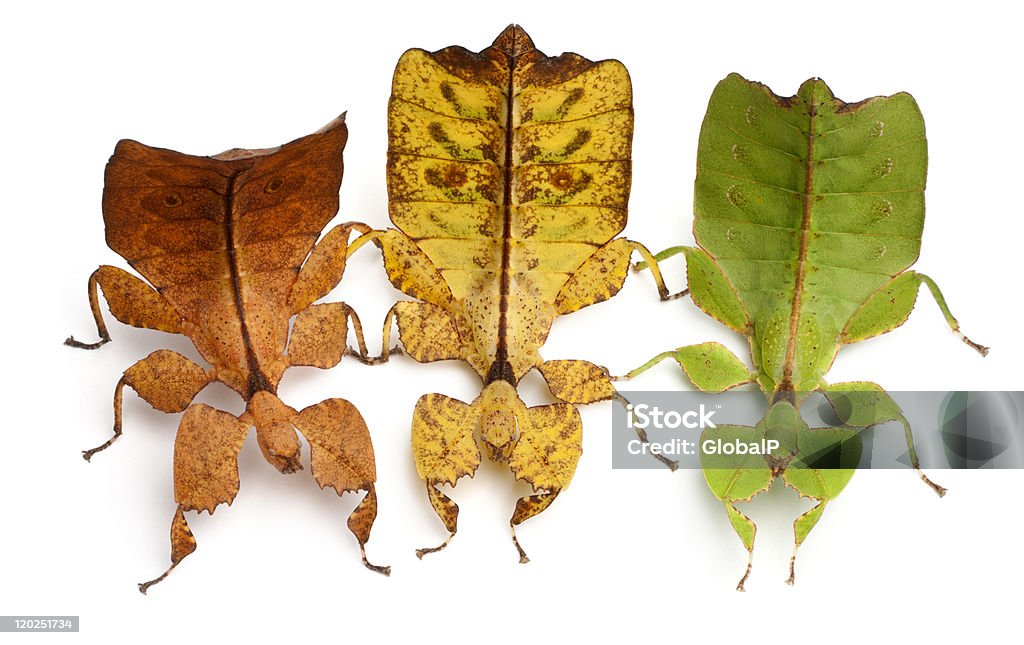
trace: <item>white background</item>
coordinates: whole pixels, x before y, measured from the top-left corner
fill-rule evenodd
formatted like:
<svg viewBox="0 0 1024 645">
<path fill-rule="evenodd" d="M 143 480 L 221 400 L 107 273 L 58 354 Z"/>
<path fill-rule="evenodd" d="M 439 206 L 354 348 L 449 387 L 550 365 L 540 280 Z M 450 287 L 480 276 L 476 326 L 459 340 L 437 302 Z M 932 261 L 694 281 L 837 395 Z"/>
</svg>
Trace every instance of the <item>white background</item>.
<svg viewBox="0 0 1024 645">
<path fill-rule="evenodd" d="M 506 521 L 524 488 L 507 471 L 487 464 L 453 494 L 462 509 L 459 533 L 449 550 L 417 562 L 413 549 L 441 542 L 445 534 L 414 471 L 409 440 L 413 402 L 430 390 L 472 401 L 480 382 L 464 364 L 417 365 L 405 357 L 375 369 L 348 360 L 331 372 L 296 367 L 284 377 L 280 397 L 296 408 L 338 395 L 356 402 L 371 427 L 378 464 L 380 512 L 368 550 L 372 560 L 394 566 L 390 580 L 365 570 L 344 521 L 356 500 L 318 489 L 306 471 L 285 477 L 264 462 L 251 435 L 240 456 L 241 491 L 233 505 L 191 520 L 199 549 L 145 598 L 134 584 L 159 574 L 167 564 L 173 437 L 180 416 L 157 413 L 126 389 L 124 438 L 88 465 L 79 454 L 109 436 L 112 388 L 122 370 L 158 347 L 198 356 L 186 338 L 129 328 L 108 317 L 114 342 L 93 353 L 60 346 L 67 334 L 93 338 L 85 280 L 98 263 L 128 266 L 104 245 L 100 202 L 104 164 L 119 137 L 196 154 L 279 144 L 311 132 L 347 109 L 350 132 L 339 220 L 360 219 L 380 228 L 388 224 L 385 191 L 386 107 L 393 67 L 404 48 L 461 45 L 480 51 L 511 21 L 525 25 L 540 50 L 623 60 L 633 76 L 636 115 L 633 190 L 627 235 L 656 249 L 690 241 L 695 140 L 714 83 L 734 70 L 788 96 L 807 78 L 820 74 L 845 101 L 905 90 L 917 97 L 926 118 L 930 153 L 927 219 L 919 268 L 938 280 L 966 333 L 993 348 L 985 360 L 957 341 L 925 294 L 907 325 L 888 335 L 841 351 L 830 380 L 872 379 L 891 389 L 1024 389 L 1020 338 L 1021 152 L 1020 20 L 983 1 L 952 9 L 869 2 L 652 8 L 640 2 L 575 6 L 550 0 L 542 3 L 371 2 L 348 8 L 301 3 L 32 3 L 6 9 L 0 30 L 2 73 L 4 356 L 0 544 L 0 614 L 79 614 L 82 640 L 185 642 L 232 634 L 359 641 L 395 636 L 430 641 L 537 641 L 582 637 L 694 640 L 756 638 L 844 640 L 911 633 L 922 643 L 1004 634 L 1019 616 L 1022 472 L 932 472 L 951 492 L 941 501 L 908 471 L 861 472 L 827 512 L 801 551 L 795 588 L 785 585 L 793 519 L 807 506 L 782 486 L 745 508 L 761 527 L 747 594 L 733 591 L 747 556 L 698 472 L 612 471 L 609 403 L 584 407 L 584 453 L 572 485 L 549 510 L 519 530 L 532 563 L 519 566 Z M 619 297 L 555 322 L 544 358 L 587 358 L 622 373 L 664 349 L 718 339 L 742 354 L 744 341 L 697 311 L 688 300 L 659 304 L 647 276 L 631 276 Z M 343 283 L 329 298 L 355 305 L 376 345 L 383 314 L 398 295 L 384 278 L 377 251 L 367 247 L 352 261 Z M 686 387 L 675 365 L 665 363 L 628 387 L 659 390 Z M 197 399 L 238 414 L 243 403 L 225 387 L 215 384 Z M 530 405 L 548 401 L 546 389 L 534 375 L 521 388 Z M 665 267 L 673 291 L 684 286 L 679 258 Z"/>
</svg>

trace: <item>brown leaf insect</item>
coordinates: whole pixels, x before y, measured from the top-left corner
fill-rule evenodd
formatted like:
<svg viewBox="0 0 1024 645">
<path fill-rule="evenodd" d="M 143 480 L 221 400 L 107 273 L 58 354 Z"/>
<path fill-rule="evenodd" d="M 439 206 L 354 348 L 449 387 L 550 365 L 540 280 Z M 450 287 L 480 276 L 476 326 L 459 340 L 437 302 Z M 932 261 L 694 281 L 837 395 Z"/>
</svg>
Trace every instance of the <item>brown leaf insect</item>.
<svg viewBox="0 0 1024 645">
<path fill-rule="evenodd" d="M 94 350 L 111 340 L 97 300 L 101 288 L 114 317 L 127 325 L 187 335 L 210 367 L 203 367 L 174 351 L 158 350 L 128 368 L 115 386 L 113 437 L 83 454 L 87 461 L 122 435 L 122 394 L 126 385 L 161 412 L 183 412 L 174 446 L 174 495 L 177 506 L 171 525 L 171 564 L 161 576 L 138 585 L 141 592 L 163 579 L 197 546 L 184 514 L 189 511 L 213 513 L 219 504 L 232 502 L 239 490 L 238 453 L 251 426 L 256 428 L 258 445 L 267 461 L 284 474 L 302 470 L 299 430 L 309 443 L 312 475 L 321 488 L 331 486 L 336 492 L 367 491 L 347 521 L 368 568 L 387 575 L 390 569 L 367 562 L 365 548 L 377 511 L 375 460 L 368 428 L 356 407 L 337 397 L 297 411 L 283 403 L 275 393 L 283 373 L 290 366 L 334 367 L 345 353 L 348 325 L 351 320 L 361 353 L 366 354 L 362 331 L 354 310 L 344 303 L 313 304 L 337 286 L 345 269 L 350 232 L 370 230 L 361 223 L 336 225 L 317 243 L 320 233 L 338 211 L 347 129 L 343 115 L 316 133 L 273 149 L 252 150 L 234 149 L 212 157 L 192 156 L 122 139 L 106 166 L 103 206 L 107 245 L 129 263 L 147 282 L 113 266 L 100 266 L 88 279 L 88 294 L 100 341 L 88 344 L 68 337 L 66 345 Z M 243 396 L 247 409 L 238 417 L 192 400 L 212 381 L 220 381 Z"/>
</svg>

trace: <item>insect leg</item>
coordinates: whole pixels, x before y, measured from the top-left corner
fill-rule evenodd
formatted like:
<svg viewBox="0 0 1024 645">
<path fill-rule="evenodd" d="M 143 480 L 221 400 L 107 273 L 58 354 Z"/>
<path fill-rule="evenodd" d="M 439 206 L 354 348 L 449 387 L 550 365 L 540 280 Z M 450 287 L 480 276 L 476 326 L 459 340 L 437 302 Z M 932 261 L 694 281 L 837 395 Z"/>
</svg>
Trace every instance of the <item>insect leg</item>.
<svg viewBox="0 0 1024 645">
<path fill-rule="evenodd" d="M 154 579 L 138 584 L 139 591 L 145 595 L 149 588 L 165 579 L 174 568 L 187 556 L 194 552 L 197 547 L 196 541 L 184 517 L 183 507 L 179 505 L 172 520 L 170 532 L 171 550 L 171 564 L 161 575 Z"/>
<path fill-rule="evenodd" d="M 446 548 L 454 537 L 457 531 L 457 521 L 459 510 L 458 505 L 440 490 L 435 482 L 427 481 L 426 485 L 429 501 L 437 514 L 444 524 L 449 533 L 448 537 L 438 546 L 421 548 L 416 549 L 417 558 L 422 559 L 424 555 L 440 551 Z"/>
<path fill-rule="evenodd" d="M 377 512 L 377 499 L 375 489 L 376 473 L 374 452 L 368 429 L 362 416 L 351 402 L 338 398 L 332 398 L 306 408 L 293 417 L 292 421 L 309 442 L 312 475 L 321 488 L 330 486 L 340 495 L 347 491 L 366 490 L 366 494 L 350 515 L 348 522 L 349 529 L 358 540 L 363 564 L 371 570 L 386 575 L 390 575 L 390 567 L 371 564 L 367 559 L 365 549 Z"/>
<path fill-rule="evenodd" d="M 852 427 L 866 427 L 892 421 L 898 421 L 903 425 L 906 443 L 911 464 L 921 479 L 941 497 L 948 492 L 945 488 L 931 481 L 921 469 L 915 447 L 911 426 L 902 411 L 893 399 L 877 384 L 869 382 L 851 382 L 829 385 L 820 389 L 845 425 Z"/>
<path fill-rule="evenodd" d="M 520 498 L 517 502 L 515 510 L 510 520 L 513 542 L 520 556 L 520 563 L 524 564 L 529 562 L 529 558 L 521 546 L 516 536 L 515 527 L 530 518 L 542 512 L 553 502 L 561 491 L 556 489 Z"/>
<path fill-rule="evenodd" d="M 629 380 L 638 376 L 658 364 L 662 361 L 669 358 L 674 358 L 676 354 L 676 350 L 671 350 L 660 353 L 642 365 L 628 372 L 624 375 L 611 377 L 612 381 L 621 380 Z"/>
<path fill-rule="evenodd" d="M 72 347 L 86 349 L 97 349 L 111 340 L 99 306 L 98 287 L 101 287 L 107 300 L 109 309 L 116 319 L 128 325 L 174 333 L 182 333 L 182 318 L 151 286 L 120 268 L 105 265 L 100 267 L 90 275 L 88 282 L 88 294 L 90 305 L 100 340 L 94 343 L 84 343 L 69 335 L 64 344 Z"/>
<path fill-rule="evenodd" d="M 519 436 L 512 448 L 509 458 L 509 465 L 516 478 L 526 481 L 534 489 L 534 494 L 519 499 L 510 521 L 513 542 L 520 556 L 520 562 L 525 563 L 529 561 L 516 536 L 515 527 L 530 518 L 544 511 L 570 482 L 582 452 L 582 423 L 578 412 L 572 404 L 559 403 L 551 405 L 526 408 L 526 414 L 517 417 Z"/>
<path fill-rule="evenodd" d="M 351 513 L 347 523 L 350 530 L 356 537 L 359 543 L 361 556 L 364 566 L 372 571 L 388 576 L 391 572 L 391 567 L 373 564 L 368 561 L 366 554 L 366 544 L 369 540 L 370 530 L 377 516 L 377 499 L 375 486 L 370 485 L 365 496 Z"/>
<path fill-rule="evenodd" d="M 989 349 L 967 338 L 960 330 L 958 321 L 952 314 L 937 284 L 929 276 L 911 271 L 907 271 L 894 278 L 875 293 L 854 315 L 847 324 L 843 332 L 842 337 L 844 343 L 853 343 L 885 333 L 902 325 L 908 318 L 915 304 L 920 284 L 926 284 L 939 307 L 950 329 L 968 345 L 983 355 L 987 355 Z"/>
<path fill-rule="evenodd" d="M 736 508 L 732 500 L 723 500 L 729 518 L 733 528 L 743 543 L 748 552 L 748 562 L 745 571 L 736 588 L 739 591 L 746 591 L 744 586 L 751 572 L 754 543 L 756 532 L 756 525 L 752 520 Z"/>
<path fill-rule="evenodd" d="M 157 409 L 166 412 L 181 412 L 189 405 L 196 394 L 212 380 L 212 376 L 201 367 L 182 355 L 169 350 L 158 350 L 133 365 L 125 371 L 115 388 L 113 408 L 114 412 L 113 436 L 101 445 L 83 452 L 84 459 L 89 462 L 94 454 L 107 448 L 122 434 L 122 405 L 123 389 L 126 384 L 136 391 L 141 398 Z"/>
<path fill-rule="evenodd" d="M 657 355 L 649 361 L 618 379 L 627 380 L 639 375 L 667 358 L 673 358 L 680 366 L 688 379 L 702 392 L 718 393 L 753 381 L 755 377 L 739 358 L 720 343 L 711 342 L 682 347 Z"/>
<path fill-rule="evenodd" d="M 802 543 L 809 533 L 814 527 L 820 518 L 828 501 L 827 499 L 820 499 L 816 505 L 798 517 L 794 522 L 794 546 L 790 561 L 790 577 L 786 580 L 786 584 L 793 585 L 795 581 L 795 561 L 798 550 Z"/>
<path fill-rule="evenodd" d="M 951 329 L 963 342 L 977 351 L 983 356 L 988 354 L 989 348 L 979 344 L 966 337 L 960 330 L 958 322 L 951 312 L 937 284 L 929 277 L 920 273 L 916 273 L 921 282 L 927 285 L 932 295 Z"/>
<path fill-rule="evenodd" d="M 348 241 L 351 231 L 369 229 L 365 225 L 351 222 L 334 226 L 313 248 L 301 268 L 289 295 L 289 307 L 292 314 L 301 312 L 314 302 L 325 296 L 338 285 L 342 278 L 346 267 Z"/>
<path fill-rule="evenodd" d="M 187 556 L 196 550 L 196 542 L 184 517 L 184 512 L 190 510 L 213 512 L 219 504 L 232 502 L 239 490 L 238 467 L 238 455 L 249 429 L 249 424 L 232 415 L 202 404 L 189 406 L 182 418 L 175 438 L 174 457 L 174 498 L 178 505 L 171 527 L 171 564 L 164 573 L 152 580 L 139 584 L 139 591 L 145 594 L 151 586 L 160 582 Z"/>
<path fill-rule="evenodd" d="M 649 267 L 658 289 L 660 298 L 662 301 L 675 299 L 686 296 L 689 292 L 689 288 L 670 295 L 658 265 L 659 257 L 652 255 L 646 247 L 639 243 L 630 241 L 634 250 L 640 253 L 643 260 L 640 264 L 644 264 Z M 669 257 L 681 251 L 676 251 L 663 257 Z M 671 249 L 661 252 L 664 254 Z M 674 247 L 680 249 L 683 247 Z"/>
<path fill-rule="evenodd" d="M 398 230 L 390 229 L 386 231 L 372 233 L 374 241 L 381 249 L 387 274 L 394 287 L 409 296 L 444 308 L 452 302 L 451 290 L 444 278 L 427 255 L 410 239 Z M 369 236 L 363 236 L 353 243 L 354 247 Z"/>
<path fill-rule="evenodd" d="M 554 303 L 560 316 L 568 314 L 593 304 L 605 301 L 615 295 L 622 287 L 628 273 L 630 256 L 634 250 L 639 249 L 642 254 L 651 255 L 643 246 L 622 237 L 609 242 L 596 251 L 576 269 L 561 288 Z M 654 276 L 662 300 L 668 299 L 669 295 L 659 271 L 655 268 Z"/>
<path fill-rule="evenodd" d="M 646 257 L 641 261 L 634 264 L 633 269 L 637 271 L 641 271 L 662 261 L 669 258 L 684 252 L 687 247 L 683 246 L 670 247 L 654 255 L 650 258 Z"/>
<path fill-rule="evenodd" d="M 410 302 L 400 302 L 395 304 L 391 311 L 397 324 L 400 339 L 406 353 L 415 360 L 422 363 L 463 358 L 465 354 L 462 340 L 454 318 L 445 309 L 428 303 Z M 385 342 L 390 343 L 390 324 L 386 324 Z"/>
<path fill-rule="evenodd" d="M 288 359 L 290 365 L 314 366 L 323 369 L 328 369 L 338 364 L 346 352 L 349 318 L 354 313 L 349 306 L 343 303 L 326 303 L 309 306 L 296 317 L 290 336 L 288 347 Z M 361 348 L 365 353 L 365 343 L 362 343 L 360 326 L 359 340 L 362 344 Z"/>
<path fill-rule="evenodd" d="M 443 543 L 436 547 L 416 549 L 418 558 L 445 548 L 457 532 L 458 505 L 438 488 L 443 483 L 454 485 L 464 475 L 472 476 L 479 465 L 481 457 L 474 434 L 480 415 L 480 408 L 440 394 L 428 394 L 421 397 L 415 407 L 412 425 L 412 442 L 414 459 L 419 476 L 424 480 L 431 505 L 444 524 L 449 534 Z"/>
</svg>

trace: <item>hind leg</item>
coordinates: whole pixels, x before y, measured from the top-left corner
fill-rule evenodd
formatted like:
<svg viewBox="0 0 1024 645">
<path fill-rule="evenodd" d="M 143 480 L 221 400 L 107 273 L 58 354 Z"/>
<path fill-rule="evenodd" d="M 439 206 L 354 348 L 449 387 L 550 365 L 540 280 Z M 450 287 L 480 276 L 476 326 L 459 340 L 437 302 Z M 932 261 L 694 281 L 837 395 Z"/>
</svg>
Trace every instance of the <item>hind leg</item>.
<svg viewBox="0 0 1024 645">
<path fill-rule="evenodd" d="M 363 563 L 368 569 L 386 575 L 390 575 L 390 567 L 371 564 L 367 559 L 365 549 L 377 512 L 375 455 L 368 429 L 363 418 L 354 405 L 344 399 L 332 398 L 306 408 L 293 417 L 292 422 L 306 438 L 310 446 L 311 469 L 314 479 L 321 487 L 332 487 L 340 496 L 347 491 L 365 490 L 366 494 L 350 515 L 347 525 L 359 543 Z"/>
<path fill-rule="evenodd" d="M 249 429 L 248 425 L 232 415 L 201 404 L 189 407 L 183 416 L 175 439 L 174 460 L 174 497 L 178 506 L 172 521 L 170 536 L 171 546 L 171 564 L 161 575 L 152 580 L 139 584 L 139 589 L 144 595 L 150 587 L 162 581 L 187 556 L 196 550 L 196 542 L 184 517 L 185 510 L 208 511 L 211 515 L 219 504 L 232 502 L 239 490 L 238 455 Z"/>
<path fill-rule="evenodd" d="M 984 356 L 988 354 L 989 348 L 973 341 L 962 333 L 957 319 L 953 316 L 937 284 L 929 276 L 913 271 L 907 271 L 894 278 L 875 293 L 855 314 L 848 322 L 842 334 L 842 343 L 853 343 L 886 333 L 905 323 L 914 307 L 921 283 L 927 286 L 951 330 L 966 344 Z"/>
<path fill-rule="evenodd" d="M 724 503 L 731 524 L 734 530 L 740 538 L 744 546 L 748 552 L 748 562 L 744 573 L 737 585 L 736 590 L 741 592 L 745 591 L 745 584 L 752 570 L 752 563 L 754 544 L 757 528 L 755 523 L 748 517 L 737 509 L 732 501 L 726 500 Z"/>
<path fill-rule="evenodd" d="M 712 492 L 724 505 L 731 525 L 748 552 L 748 561 L 746 569 L 737 586 L 737 591 L 744 591 L 744 585 L 751 572 L 754 543 L 757 528 L 753 521 L 736 508 L 736 502 L 748 501 L 771 487 L 774 475 L 761 455 L 730 455 L 719 453 L 707 453 L 702 450 L 700 456 L 704 477 Z M 700 441 L 702 445 L 709 440 L 714 441 L 718 440 L 725 444 L 733 443 L 739 440 L 755 442 L 762 440 L 766 434 L 763 427 L 734 426 L 722 424 L 714 428 L 707 428 L 701 433 Z"/>
<path fill-rule="evenodd" d="M 929 479 L 920 467 L 919 459 L 915 447 L 911 426 L 897 404 L 881 386 L 871 382 L 848 382 L 821 387 L 819 391 L 824 394 L 839 418 L 848 426 L 861 428 L 896 420 L 902 424 L 911 465 L 925 484 L 929 486 L 941 498 L 948 490 Z"/>
<path fill-rule="evenodd" d="M 794 522 L 794 546 L 790 561 L 790 572 L 789 577 L 786 581 L 787 584 L 793 585 L 795 581 L 795 561 L 798 550 L 804 540 L 819 520 L 827 504 L 828 500 L 820 499 L 816 505 L 797 518 Z"/>
<path fill-rule="evenodd" d="M 165 579 L 176 566 L 187 556 L 194 552 L 197 547 L 196 541 L 190 529 L 184 516 L 183 508 L 179 505 L 172 520 L 170 532 L 171 552 L 171 565 L 159 576 L 151 580 L 138 584 L 139 591 L 145 595 L 149 588 Z"/>
<path fill-rule="evenodd" d="M 520 436 L 512 449 L 509 459 L 509 465 L 517 479 L 524 480 L 533 487 L 535 494 L 519 499 L 510 521 L 513 542 L 519 553 L 521 563 L 528 563 L 529 559 L 519 542 L 515 532 L 516 526 L 545 510 L 571 481 L 582 452 L 582 424 L 578 411 L 571 404 L 562 403 L 528 408 L 525 417 L 518 419 Z"/>
<path fill-rule="evenodd" d="M 520 564 L 529 563 L 529 558 L 520 544 L 516 535 L 515 527 L 530 518 L 542 512 L 553 502 L 560 492 L 560 489 L 548 492 L 543 492 L 525 497 L 519 499 L 510 522 L 513 542 L 520 556 Z"/>
<path fill-rule="evenodd" d="M 449 534 L 443 543 L 436 547 L 417 549 L 418 557 L 441 550 L 447 546 L 457 531 L 458 506 L 438 488 L 441 484 L 446 483 L 454 486 L 461 477 L 474 474 L 480 463 L 481 456 L 474 437 L 474 432 L 480 416 L 479 408 L 440 394 L 428 394 L 421 397 L 415 407 L 412 425 L 412 442 L 414 459 L 419 476 L 424 480 L 431 505 L 444 524 Z"/>
</svg>

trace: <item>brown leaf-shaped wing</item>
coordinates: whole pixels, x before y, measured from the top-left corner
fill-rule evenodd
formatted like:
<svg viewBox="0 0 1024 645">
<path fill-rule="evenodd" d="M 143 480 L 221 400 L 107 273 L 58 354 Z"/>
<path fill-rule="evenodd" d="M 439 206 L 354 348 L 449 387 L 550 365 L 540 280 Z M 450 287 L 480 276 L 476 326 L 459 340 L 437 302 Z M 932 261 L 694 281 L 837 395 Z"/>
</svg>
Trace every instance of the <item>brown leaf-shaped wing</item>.
<svg viewBox="0 0 1024 645">
<path fill-rule="evenodd" d="M 287 301 L 297 273 L 324 226 L 337 213 L 339 189 L 343 171 L 342 152 L 348 136 L 343 117 L 319 132 L 270 150 L 234 150 L 215 157 L 199 157 L 151 147 L 129 140 L 120 141 L 106 168 L 103 204 L 108 246 L 124 257 L 193 325 L 186 329 L 205 357 L 214 364 L 236 369 L 243 384 L 228 382 L 238 390 L 255 373 L 262 373 L 275 383 L 285 366 L 276 358 L 285 351 L 290 311 Z"/>
</svg>

